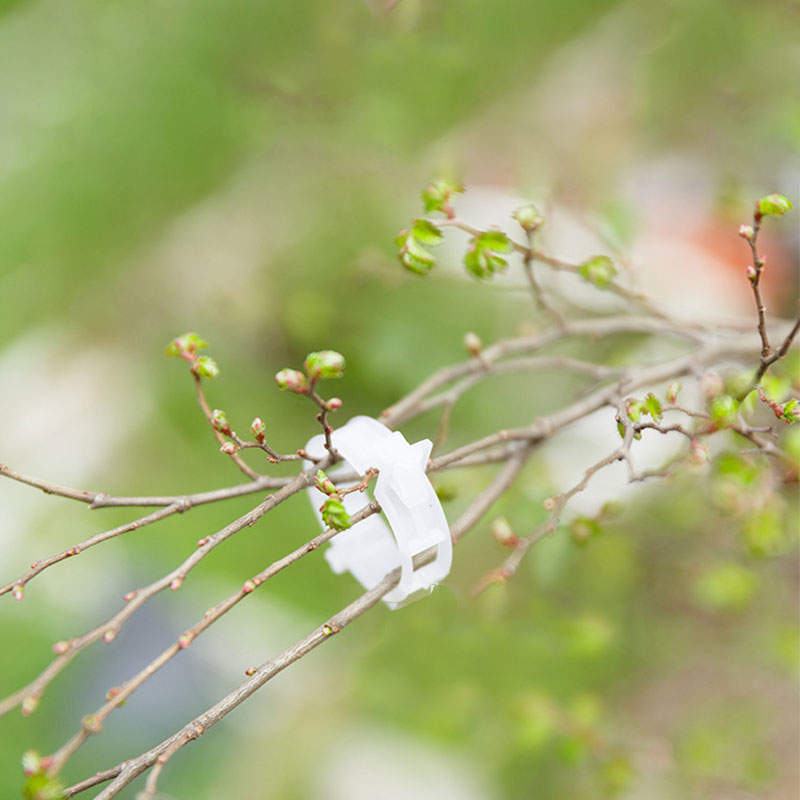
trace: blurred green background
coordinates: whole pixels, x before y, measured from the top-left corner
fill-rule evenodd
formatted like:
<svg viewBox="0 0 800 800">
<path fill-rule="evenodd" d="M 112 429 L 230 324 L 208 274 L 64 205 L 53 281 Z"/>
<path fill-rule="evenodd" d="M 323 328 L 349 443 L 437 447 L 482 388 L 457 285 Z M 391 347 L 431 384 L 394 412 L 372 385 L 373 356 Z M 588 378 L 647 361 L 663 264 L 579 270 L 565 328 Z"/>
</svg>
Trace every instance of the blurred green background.
<svg viewBox="0 0 800 800">
<path fill-rule="evenodd" d="M 164 344 L 187 329 L 201 332 L 222 369 L 208 395 L 240 431 L 260 414 L 273 447 L 291 452 L 317 431 L 307 404 L 277 391 L 271 375 L 315 349 L 334 348 L 348 356 L 348 376 L 330 391 L 344 398 L 342 420 L 355 413 L 376 414 L 436 368 L 463 358 L 462 334 L 469 328 L 489 342 L 534 322 L 527 297 L 508 286 L 479 286 L 446 267 L 424 282 L 402 272 L 393 255 L 392 238 L 419 210 L 418 192 L 435 174 L 454 174 L 471 184 L 596 216 L 624 247 L 643 231 L 646 204 L 693 208 L 702 193 L 706 224 L 724 226 L 742 270 L 747 256 L 734 234 L 755 196 L 778 190 L 800 203 L 800 7 L 796 2 L 544 0 L 401 0 L 388 16 L 355 0 L 337 2 L 6 0 L 0 12 L 0 461 L 54 481 L 119 494 L 197 492 L 239 481 L 205 429 L 184 366 L 163 357 Z M 285 674 L 170 763 L 160 784 L 165 797 L 384 800 L 410 795 L 448 800 L 638 798 L 787 798 L 798 790 L 797 491 L 776 489 L 760 464 L 722 454 L 704 483 L 693 478 L 650 490 L 582 547 L 566 531 L 537 547 L 513 582 L 471 599 L 470 586 L 502 557 L 483 522 L 460 547 L 448 586 L 400 611 L 376 610 Z M 270 582 L 142 689 L 67 766 L 68 782 L 147 749 L 240 682 L 245 668 L 265 661 L 357 595 L 357 586 L 313 556 Z M 50 687 L 34 716 L 0 719 L 0 796 L 18 797 L 23 749 L 53 750 L 122 681 L 243 580 L 315 532 L 306 500 L 297 498 L 219 549 L 192 573 L 179 593 L 157 598 L 109 645 L 88 650 Z M 53 641 L 83 632 L 118 607 L 123 592 L 161 576 L 205 536 L 256 503 L 254 498 L 199 509 L 87 552 L 33 582 L 20 605 L 5 597 L 0 620 L 2 694 L 15 690 L 48 662 Z M 6 481 L 0 487 L 0 562 L 5 583 L 42 556 L 130 518 L 129 512 L 87 509 Z M 576 385 L 559 374 L 510 379 L 468 397 L 453 416 L 452 445 L 544 413 Z M 541 500 L 558 489 L 544 462 L 535 459 L 498 508 L 524 531 L 542 519 Z M 494 473 L 488 468 L 438 476 L 436 484 L 457 491 L 445 508 L 451 521 Z M 685 175 L 662 187 L 648 178 L 648 166 L 679 159 Z M 789 264 L 798 254 L 796 213 L 775 242 Z M 434 416 L 404 427 L 409 438 L 436 435 Z M 797 279 L 791 275 L 772 294 L 791 311 Z M 615 358 L 624 343 L 612 343 L 599 357 Z"/>
</svg>

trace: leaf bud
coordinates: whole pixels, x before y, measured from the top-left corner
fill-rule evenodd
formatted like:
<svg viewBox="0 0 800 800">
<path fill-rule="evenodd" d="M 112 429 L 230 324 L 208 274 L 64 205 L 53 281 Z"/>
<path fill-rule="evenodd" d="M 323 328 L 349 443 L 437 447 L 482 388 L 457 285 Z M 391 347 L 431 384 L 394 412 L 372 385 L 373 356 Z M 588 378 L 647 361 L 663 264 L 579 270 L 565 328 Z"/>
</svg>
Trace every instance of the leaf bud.
<svg viewBox="0 0 800 800">
<path fill-rule="evenodd" d="M 464 336 L 463 343 L 466 349 L 475 357 L 479 356 L 483 347 L 482 341 L 478 335 L 473 332 L 468 332 Z"/>
<path fill-rule="evenodd" d="M 757 279 L 758 275 L 756 270 L 751 264 L 746 267 L 746 275 L 749 281 L 754 284 Z"/>
<path fill-rule="evenodd" d="M 306 377 L 304 374 L 296 370 L 285 368 L 278 372 L 275 376 L 275 380 L 281 390 L 287 390 L 299 394 L 305 394 L 308 390 L 308 385 Z"/>
<path fill-rule="evenodd" d="M 231 435 L 231 429 L 225 413 L 223 410 L 218 409 L 214 409 L 211 415 L 211 423 L 214 430 L 227 436 Z"/>
<path fill-rule="evenodd" d="M 217 377 L 219 373 L 219 369 L 217 363 L 212 359 L 206 356 L 201 356 L 196 359 L 192 367 L 192 371 L 199 376 L 209 379 L 213 379 Z"/>
<path fill-rule="evenodd" d="M 343 403 L 341 399 L 337 397 L 333 397 L 327 401 L 327 407 L 328 411 L 335 411 L 341 408 Z"/>
<path fill-rule="evenodd" d="M 753 226 L 743 224 L 739 226 L 738 235 L 742 238 L 748 241 L 752 241 L 754 234 L 754 230 Z"/>
<path fill-rule="evenodd" d="M 666 399 L 668 403 L 672 404 L 676 403 L 679 394 L 682 388 L 681 382 L 674 381 L 668 386 L 666 394 Z"/>
<path fill-rule="evenodd" d="M 265 425 L 263 421 L 260 417 L 255 417 L 251 423 L 250 430 L 253 437 L 257 442 L 262 443 L 265 441 Z"/>
<path fill-rule="evenodd" d="M 527 204 L 513 211 L 512 216 L 527 233 L 531 233 L 538 229 L 545 221 L 543 216 L 541 216 L 537 208 L 532 204 Z"/>
<path fill-rule="evenodd" d="M 305 360 L 304 366 L 309 378 L 313 381 L 328 378 L 342 378 L 346 364 L 344 356 L 336 351 L 328 350 L 313 352 L 308 354 Z"/>
<path fill-rule="evenodd" d="M 233 455 L 236 451 L 236 445 L 232 442 L 225 442 L 220 448 L 221 453 L 229 455 Z"/>
<path fill-rule="evenodd" d="M 783 216 L 785 213 L 793 208 L 792 204 L 786 197 L 779 194 L 771 194 L 763 197 L 757 202 L 755 215 L 758 220 L 764 216 Z"/>
<path fill-rule="evenodd" d="M 494 538 L 501 546 L 508 547 L 515 547 L 519 542 L 519 538 L 515 533 L 508 520 L 505 516 L 500 516 L 493 521 L 490 528 L 491 533 Z"/>
</svg>

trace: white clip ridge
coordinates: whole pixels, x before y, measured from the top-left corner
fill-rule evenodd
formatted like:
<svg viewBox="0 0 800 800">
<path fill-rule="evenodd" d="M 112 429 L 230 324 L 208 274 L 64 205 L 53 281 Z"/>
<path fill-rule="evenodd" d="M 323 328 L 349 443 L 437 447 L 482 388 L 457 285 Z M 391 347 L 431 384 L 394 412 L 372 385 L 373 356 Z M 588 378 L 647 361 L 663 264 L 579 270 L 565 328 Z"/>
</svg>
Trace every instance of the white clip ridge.
<svg viewBox="0 0 800 800">
<path fill-rule="evenodd" d="M 415 591 L 430 589 L 448 575 L 452 561 L 452 542 L 447 521 L 438 498 L 424 471 L 433 445 L 427 438 L 410 445 L 401 433 L 392 431 L 372 417 L 357 416 L 331 434 L 332 444 L 346 462 L 344 468 L 329 472 L 330 476 L 342 489 L 354 485 L 357 480 L 345 484 L 336 480 L 337 474 L 355 473 L 362 476 L 370 467 L 379 470 L 374 493 L 389 524 L 380 515 L 371 515 L 336 536 L 325 553 L 325 557 L 335 574 L 348 571 L 367 589 L 373 588 L 392 570 L 401 567 L 400 583 L 382 599 L 393 609 Z M 347 511 L 351 516 L 364 507 L 364 496 L 357 491 L 341 498 Z M 413 556 L 437 545 L 436 559 L 417 570 L 413 570 Z M 304 449 L 310 456 L 321 458 L 326 454 L 323 434 L 311 439 Z M 325 528 L 318 507 L 323 496 L 312 486 L 308 491 L 317 516 Z M 304 461 L 306 470 L 313 466 L 312 462 Z"/>
</svg>

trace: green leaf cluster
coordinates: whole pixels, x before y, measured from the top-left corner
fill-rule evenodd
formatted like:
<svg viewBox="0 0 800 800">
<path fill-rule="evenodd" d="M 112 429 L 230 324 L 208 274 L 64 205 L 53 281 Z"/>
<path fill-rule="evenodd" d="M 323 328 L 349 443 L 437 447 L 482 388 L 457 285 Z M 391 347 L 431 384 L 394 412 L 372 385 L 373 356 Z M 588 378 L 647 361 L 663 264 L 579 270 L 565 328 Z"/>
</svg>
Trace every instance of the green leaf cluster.
<svg viewBox="0 0 800 800">
<path fill-rule="evenodd" d="M 453 194 L 459 193 L 463 193 L 464 187 L 458 184 L 442 179 L 433 182 L 424 189 L 421 195 L 425 212 L 429 213 L 437 211 L 447 213 L 451 211 L 450 206 L 450 200 Z"/>
<path fill-rule="evenodd" d="M 439 228 L 430 221 L 423 219 L 415 219 L 409 229 L 401 231 L 394 241 L 399 246 L 398 257 L 405 268 L 416 274 L 424 275 L 434 267 L 436 262 L 434 257 L 427 248 L 440 245 L 444 238 Z"/>
<path fill-rule="evenodd" d="M 507 254 L 513 251 L 513 245 L 506 234 L 497 230 L 490 230 L 481 233 L 471 239 L 464 260 L 466 268 L 479 279 L 484 279 L 492 276 L 495 272 L 503 270 L 507 265 L 507 261 L 498 254 Z"/>
</svg>

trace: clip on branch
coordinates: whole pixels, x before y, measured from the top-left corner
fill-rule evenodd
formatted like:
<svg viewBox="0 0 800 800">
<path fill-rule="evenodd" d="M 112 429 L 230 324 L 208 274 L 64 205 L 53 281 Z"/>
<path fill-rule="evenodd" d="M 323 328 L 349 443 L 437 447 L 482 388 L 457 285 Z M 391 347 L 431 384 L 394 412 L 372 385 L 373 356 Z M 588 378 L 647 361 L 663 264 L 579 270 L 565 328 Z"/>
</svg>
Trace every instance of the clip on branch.
<svg viewBox="0 0 800 800">
<path fill-rule="evenodd" d="M 333 433 L 333 445 L 347 463 L 344 470 L 364 475 L 371 469 L 379 471 L 375 489 L 375 496 L 388 519 L 389 525 L 377 516 L 369 517 L 335 538 L 324 556 L 336 574 L 348 570 L 367 589 L 373 588 L 398 566 L 402 568 L 399 584 L 382 599 L 393 609 L 414 592 L 430 588 L 448 575 L 452 561 L 452 542 L 447 521 L 434 489 L 425 474 L 432 443 L 426 439 L 410 445 L 399 432 L 392 432 L 377 420 L 358 415 Z M 436 559 L 416 571 L 412 568 L 414 555 L 436 546 Z M 304 450 L 313 455 L 324 455 L 325 437 L 321 434 L 311 439 Z M 361 502 L 345 489 L 337 496 L 348 512 L 357 510 Z M 332 495 L 324 475 L 319 486 L 308 490 L 315 509 L 319 490 Z M 321 522 L 325 524 L 323 511 L 318 512 Z"/>
</svg>

